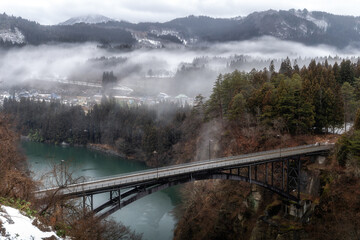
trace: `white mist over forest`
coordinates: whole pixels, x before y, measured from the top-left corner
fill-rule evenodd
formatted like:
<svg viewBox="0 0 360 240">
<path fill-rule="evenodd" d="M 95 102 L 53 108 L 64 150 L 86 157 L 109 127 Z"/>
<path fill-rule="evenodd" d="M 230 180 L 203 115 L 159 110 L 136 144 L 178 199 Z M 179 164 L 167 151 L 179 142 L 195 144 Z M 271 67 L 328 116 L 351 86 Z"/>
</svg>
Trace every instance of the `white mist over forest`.
<svg viewBox="0 0 360 240">
<path fill-rule="evenodd" d="M 96 43 L 78 44 L 57 44 L 34 46 L 28 46 L 6 50 L 2 50 L 0 61 L 0 81 L 3 86 L 9 86 L 21 83 L 32 83 L 36 85 L 37 80 L 45 80 L 49 82 L 62 80 L 69 81 L 95 82 L 100 83 L 104 71 L 113 71 L 118 80 L 119 84 L 135 89 L 142 89 L 142 92 L 153 89 L 149 92 L 168 92 L 172 94 L 183 93 L 194 96 L 198 94 L 208 95 L 218 74 L 232 71 L 236 69 L 243 71 L 249 71 L 254 68 L 258 70 L 268 67 L 271 60 L 275 59 L 275 66 L 279 67 L 281 60 L 288 57 L 292 60 L 296 59 L 300 67 L 309 62 L 311 58 L 324 57 L 356 58 L 352 56 L 360 55 L 360 50 L 349 47 L 341 50 L 326 45 L 312 46 L 306 46 L 300 43 L 279 40 L 272 37 L 263 37 L 247 41 L 205 45 L 200 47 L 186 48 L 138 49 L 129 51 L 109 50 L 98 47 Z"/>
</svg>

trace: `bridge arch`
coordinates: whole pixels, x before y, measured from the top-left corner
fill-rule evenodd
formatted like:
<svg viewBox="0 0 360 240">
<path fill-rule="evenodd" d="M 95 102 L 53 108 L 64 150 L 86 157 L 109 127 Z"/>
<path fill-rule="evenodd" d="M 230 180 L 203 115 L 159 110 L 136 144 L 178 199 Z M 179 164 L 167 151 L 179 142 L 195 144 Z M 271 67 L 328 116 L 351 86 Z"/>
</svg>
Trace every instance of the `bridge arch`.
<svg viewBox="0 0 360 240">
<path fill-rule="evenodd" d="M 294 159 L 278 159 L 272 162 L 260 162 L 257 164 L 247 166 L 243 166 L 215 171 L 184 175 L 173 178 L 160 179 L 156 182 L 135 186 L 131 189 L 122 192 L 121 189 L 113 189 L 110 193 L 110 200 L 103 204 L 97 207 L 91 209 L 101 218 L 105 218 L 115 212 L 137 200 L 149 195 L 167 188 L 186 183 L 196 181 L 217 179 L 224 180 L 242 181 L 257 185 L 266 188 L 283 197 L 292 201 L 299 202 L 300 198 L 300 158 L 298 157 Z M 280 182 L 275 183 L 274 179 L 275 175 L 280 173 L 282 177 Z M 294 184 L 288 184 L 290 180 Z M 91 201 L 89 205 L 93 205 Z M 275 171 L 280 169 L 280 171 Z"/>
</svg>

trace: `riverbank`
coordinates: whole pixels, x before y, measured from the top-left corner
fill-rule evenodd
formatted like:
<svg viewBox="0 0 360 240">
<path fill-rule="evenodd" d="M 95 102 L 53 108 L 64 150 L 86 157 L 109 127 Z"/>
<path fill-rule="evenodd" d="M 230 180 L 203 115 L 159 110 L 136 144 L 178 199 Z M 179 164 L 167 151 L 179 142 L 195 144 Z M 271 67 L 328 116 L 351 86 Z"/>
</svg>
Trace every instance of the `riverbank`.
<svg viewBox="0 0 360 240">
<path fill-rule="evenodd" d="M 109 145 L 105 144 L 96 144 L 90 143 L 86 145 L 86 148 L 104 153 L 105 154 L 107 154 L 129 159 L 125 154 L 121 153 Z"/>
<path fill-rule="evenodd" d="M 137 152 L 136 153 L 131 155 L 127 155 L 122 152 L 119 151 L 115 148 L 107 144 L 100 144 L 88 143 L 85 147 L 90 150 L 101 152 L 101 153 L 113 156 L 115 156 L 139 162 L 142 162 L 146 164 L 146 166 L 151 167 L 146 160 L 146 159 L 143 153 Z"/>
</svg>

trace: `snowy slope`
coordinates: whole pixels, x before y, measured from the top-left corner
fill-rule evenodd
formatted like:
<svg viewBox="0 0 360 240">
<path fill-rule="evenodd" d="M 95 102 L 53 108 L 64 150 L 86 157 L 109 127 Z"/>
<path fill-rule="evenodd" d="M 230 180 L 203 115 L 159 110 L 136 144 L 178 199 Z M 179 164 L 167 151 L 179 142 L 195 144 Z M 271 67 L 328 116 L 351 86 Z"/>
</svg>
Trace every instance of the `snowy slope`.
<svg viewBox="0 0 360 240">
<path fill-rule="evenodd" d="M 7 239 L 16 240 L 41 240 L 44 238 L 48 238 L 54 235 L 55 239 L 62 239 L 58 237 L 54 232 L 44 232 L 38 229 L 36 226 L 32 225 L 33 220 L 23 215 L 16 209 L 10 207 L 4 206 L 0 206 L 0 222 L 2 222 L 2 226 L 0 228 L 0 240 L 9 240 Z"/>
<path fill-rule="evenodd" d="M 318 19 L 313 16 L 311 12 L 298 10 L 299 11 L 294 12 L 296 16 L 300 18 L 305 19 L 308 21 L 312 22 L 320 29 L 324 31 L 326 31 L 328 29 L 329 25 L 329 23 L 323 18 Z"/>
<path fill-rule="evenodd" d="M 102 15 L 94 14 L 90 14 L 92 15 L 88 15 L 71 18 L 66 21 L 62 23 L 59 23 L 59 25 L 73 25 L 77 23 L 85 23 L 89 24 L 104 23 L 111 21 L 115 21 L 113 19 L 106 17 Z"/>
</svg>

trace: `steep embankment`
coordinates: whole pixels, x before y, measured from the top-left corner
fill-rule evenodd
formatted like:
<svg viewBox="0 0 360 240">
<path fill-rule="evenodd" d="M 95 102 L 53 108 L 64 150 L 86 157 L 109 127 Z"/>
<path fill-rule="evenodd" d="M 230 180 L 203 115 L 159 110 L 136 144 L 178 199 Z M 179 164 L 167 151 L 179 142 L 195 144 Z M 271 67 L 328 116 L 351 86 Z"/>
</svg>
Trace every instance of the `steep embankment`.
<svg viewBox="0 0 360 240">
<path fill-rule="evenodd" d="M 32 200 L 32 192 L 35 187 L 34 183 L 27 173 L 28 173 L 26 159 L 22 155 L 18 145 L 19 136 L 11 130 L 11 126 L 8 120 L 4 115 L 0 114 L 0 180 L 0 197 L 5 197 L 20 198 L 26 200 Z"/>
<path fill-rule="evenodd" d="M 186 185 L 182 192 L 184 201 L 179 210 L 179 222 L 175 232 L 175 239 L 284 239 L 304 238 L 309 239 L 317 239 L 314 234 L 315 230 L 312 226 L 312 222 L 308 223 L 301 221 L 312 215 L 315 208 L 315 213 L 324 200 L 323 190 L 327 172 L 331 172 L 332 168 L 327 169 L 325 165 L 312 164 L 309 162 L 303 165 L 303 181 L 306 186 L 303 190 L 304 197 L 310 201 L 308 215 L 302 219 L 295 218 L 286 213 L 291 209 L 286 209 L 280 197 L 267 190 L 241 182 L 218 180 L 201 181 Z M 339 135 L 320 135 L 316 136 L 304 135 L 297 136 L 285 135 L 278 136 L 271 133 L 266 135 L 263 128 L 251 127 L 237 131 L 229 125 L 221 127 L 219 120 L 215 120 L 202 126 L 198 131 L 197 137 L 192 140 L 192 144 L 209 150 L 212 157 L 220 157 L 258 151 L 308 144 L 312 144 L 316 142 L 335 142 Z M 204 160 L 209 154 L 207 150 L 203 155 Z M 198 156 L 198 151 L 193 151 L 194 156 Z M 348 193 L 350 189 L 342 189 Z"/>
<path fill-rule="evenodd" d="M 52 237 L 51 239 L 58 239 L 53 232 L 45 231 L 41 231 L 32 224 L 38 221 L 25 216 L 18 210 L 8 206 L 11 205 L 24 211 L 30 216 L 35 213 L 31 208 L 35 208 L 28 201 L 34 200 L 33 197 L 32 192 L 35 188 L 35 184 L 29 176 L 26 161 L 18 147 L 19 136 L 11 130 L 11 126 L 8 120 L 4 115 L 0 114 L 0 199 L 0 239 L 40 239 Z M 39 222 L 37 225 L 40 226 Z"/>
</svg>

